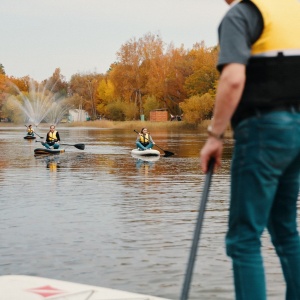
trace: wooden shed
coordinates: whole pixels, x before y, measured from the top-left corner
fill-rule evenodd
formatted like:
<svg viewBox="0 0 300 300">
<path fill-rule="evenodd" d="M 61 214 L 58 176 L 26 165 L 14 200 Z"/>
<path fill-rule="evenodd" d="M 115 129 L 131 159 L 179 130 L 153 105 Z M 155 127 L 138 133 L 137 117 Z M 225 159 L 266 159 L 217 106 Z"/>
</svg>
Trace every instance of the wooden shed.
<svg viewBox="0 0 300 300">
<path fill-rule="evenodd" d="M 168 111 L 164 109 L 158 109 L 150 111 L 150 121 L 159 122 L 169 121 L 168 120 Z"/>
</svg>

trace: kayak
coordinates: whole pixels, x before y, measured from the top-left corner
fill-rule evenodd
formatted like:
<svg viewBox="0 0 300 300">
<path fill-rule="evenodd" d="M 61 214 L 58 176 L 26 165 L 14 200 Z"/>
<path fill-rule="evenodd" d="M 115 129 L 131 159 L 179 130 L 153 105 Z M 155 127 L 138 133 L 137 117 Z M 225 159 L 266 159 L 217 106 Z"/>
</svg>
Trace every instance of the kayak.
<svg viewBox="0 0 300 300">
<path fill-rule="evenodd" d="M 143 157 L 144 156 L 160 156 L 160 152 L 158 150 L 150 149 L 145 150 L 133 149 L 131 152 L 132 155 Z"/>
<path fill-rule="evenodd" d="M 23 137 L 25 138 L 23 139 L 36 139 L 36 137 L 35 136 L 28 135 Z"/>
<path fill-rule="evenodd" d="M 134 293 L 118 290 L 89 285 L 39 277 L 23 275 L 5 275 L 0 277 L 0 300 L 37 300 L 54 299 L 77 300 L 87 300 L 85 299 L 94 300 L 138 300 L 166 300 L 168 299 L 141 294 Z"/>
<path fill-rule="evenodd" d="M 64 151 L 66 150 L 61 148 L 57 149 L 53 149 L 41 148 L 36 148 L 38 149 L 34 149 L 34 153 L 37 154 L 58 154 L 66 152 Z"/>
</svg>

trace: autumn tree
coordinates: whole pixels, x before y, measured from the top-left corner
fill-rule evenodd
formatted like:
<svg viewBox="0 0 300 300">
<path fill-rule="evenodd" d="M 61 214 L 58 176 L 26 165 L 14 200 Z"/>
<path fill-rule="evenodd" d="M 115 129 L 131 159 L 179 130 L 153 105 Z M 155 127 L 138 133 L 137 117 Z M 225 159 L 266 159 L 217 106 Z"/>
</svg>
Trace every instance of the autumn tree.
<svg viewBox="0 0 300 300">
<path fill-rule="evenodd" d="M 158 100 L 162 103 L 161 107 L 167 108 L 171 113 L 178 114 L 180 113 L 179 103 L 183 101 L 187 97 L 184 89 L 185 75 L 185 64 L 186 52 L 183 48 L 183 45 L 179 48 L 175 48 L 172 43 L 170 44 L 165 54 L 156 57 L 151 61 L 150 66 L 147 85 L 147 89 L 151 95 L 155 95 Z"/>
<path fill-rule="evenodd" d="M 8 87 L 6 83 L 7 79 L 8 78 L 4 75 L 6 74 L 1 73 L 0 76 L 0 123 L 2 118 L 5 118 L 8 117 L 4 114 L 3 110 L 3 106 L 6 98 L 7 90 L 8 92 Z"/>
<path fill-rule="evenodd" d="M 148 33 L 141 38 L 137 40 L 134 38 L 125 43 L 117 54 L 118 62 L 113 65 L 109 75 L 116 89 L 116 95 L 119 96 L 122 101 L 129 102 L 134 102 L 137 107 L 138 105 L 141 116 L 143 113 L 143 95 L 145 95 L 147 91 L 146 87 L 150 62 L 158 55 L 162 56 L 163 50 L 163 42 L 159 36 Z"/>
<path fill-rule="evenodd" d="M 98 100 L 97 108 L 97 112 L 101 115 L 105 116 L 106 114 L 106 106 L 117 99 L 115 95 L 115 88 L 111 80 L 107 78 L 105 78 L 99 81 L 96 91 L 96 95 L 95 95 Z"/>
<path fill-rule="evenodd" d="M 12 94 L 16 95 L 21 92 L 28 93 L 29 91 L 30 81 L 35 83 L 38 84 L 33 80 L 31 80 L 29 76 L 26 76 L 21 78 L 9 77 L 8 79 L 9 93 Z"/>
<path fill-rule="evenodd" d="M 43 84 L 54 94 L 58 94 L 59 96 L 57 97 L 67 97 L 68 88 L 68 84 L 65 78 L 61 73 L 61 72 L 60 68 L 56 68 L 54 72 L 51 77 L 50 77 L 46 80 L 43 81 Z"/>
<path fill-rule="evenodd" d="M 187 77 L 184 86 L 188 96 L 198 95 L 202 95 L 206 93 L 215 94 L 216 81 L 218 80 L 219 76 L 218 72 L 216 68 L 218 53 L 218 48 L 215 47 L 211 48 L 207 48 L 203 42 L 194 45 L 193 49 L 188 53 L 188 57 L 191 64 L 192 70 L 192 74 Z"/>
<path fill-rule="evenodd" d="M 10 95 L 14 95 L 15 96 L 23 92 L 28 94 L 29 84 L 29 80 L 31 79 L 27 76 L 21 78 L 9 77 L 4 74 L 0 74 L 0 118 L 9 118 L 12 116 L 9 116 L 8 111 L 9 111 L 8 107 L 12 107 L 12 105 L 8 106 L 5 106 L 6 103 Z"/>
<path fill-rule="evenodd" d="M 104 76 L 103 74 L 90 74 L 84 75 L 80 74 L 76 74 L 71 77 L 69 87 L 69 91 L 68 93 L 71 98 L 75 96 L 77 102 L 80 96 L 80 100 L 81 99 L 80 103 L 80 107 L 81 107 L 89 113 L 92 118 L 92 121 L 96 119 L 98 114 L 97 109 L 98 102 L 97 93 L 97 88 Z"/>
<path fill-rule="evenodd" d="M 214 98 L 208 93 L 207 93 L 203 95 L 202 96 L 198 95 L 193 96 L 185 100 L 184 102 L 180 103 L 180 106 L 184 114 L 184 120 L 188 123 L 198 125 L 202 120 L 211 118 L 214 104 Z"/>
</svg>

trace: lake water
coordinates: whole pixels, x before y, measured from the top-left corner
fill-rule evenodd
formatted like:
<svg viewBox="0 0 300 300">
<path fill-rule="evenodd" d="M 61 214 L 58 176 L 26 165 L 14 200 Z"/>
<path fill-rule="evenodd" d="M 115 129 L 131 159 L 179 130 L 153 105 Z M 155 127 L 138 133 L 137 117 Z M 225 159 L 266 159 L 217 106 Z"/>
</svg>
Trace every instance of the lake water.
<svg viewBox="0 0 300 300">
<path fill-rule="evenodd" d="M 205 132 L 156 130 L 152 135 L 158 146 L 165 150 L 175 152 L 174 156 L 161 158 L 153 163 L 132 158 L 130 152 L 134 145 L 136 134 L 131 130 L 58 127 L 62 142 L 70 144 L 85 143 L 86 147 L 84 151 L 68 146 L 65 153 L 55 156 L 34 156 L 34 149 L 40 147 L 40 143 L 23 139 L 25 132 L 24 127 L 4 127 L 0 126 L 0 275 L 15 274 L 33 275 L 147 294 L 177 300 L 181 293 L 205 176 L 201 174 L 199 167 L 199 151 L 206 137 Z M 189 299 L 234 299 L 230 258 L 225 255 L 224 238 L 226 232 L 229 191 L 229 169 L 233 140 L 226 140 L 223 166 L 213 178 L 191 286 Z M 278 260 L 267 235 L 263 235 L 263 251 L 267 273 L 269 300 L 284 299 L 284 284 Z M 47 127 L 36 131 L 41 135 L 46 136 Z"/>
</svg>

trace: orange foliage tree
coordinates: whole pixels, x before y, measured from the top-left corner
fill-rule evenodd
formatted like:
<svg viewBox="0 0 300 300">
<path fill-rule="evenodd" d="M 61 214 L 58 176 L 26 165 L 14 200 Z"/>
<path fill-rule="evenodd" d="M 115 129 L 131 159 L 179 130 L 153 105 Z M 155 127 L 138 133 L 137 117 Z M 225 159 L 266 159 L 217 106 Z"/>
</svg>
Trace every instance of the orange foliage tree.
<svg viewBox="0 0 300 300">
<path fill-rule="evenodd" d="M 74 74 L 71 78 L 69 85 L 68 95 L 71 99 L 71 103 L 73 100 L 74 106 L 79 106 L 77 107 L 87 111 L 93 120 L 97 118 L 99 113 L 97 110 L 97 106 L 99 103 L 99 99 L 97 96 L 97 88 L 99 84 L 104 77 L 104 74 L 89 74 L 85 75 L 79 74 Z"/>
<path fill-rule="evenodd" d="M 216 82 L 219 76 L 218 72 L 216 69 L 217 60 L 218 56 L 218 50 L 216 47 L 210 48 L 205 47 L 204 41 L 199 44 L 195 44 L 193 48 L 188 55 L 188 59 L 191 65 L 192 73 L 186 78 L 184 86 L 188 96 L 198 95 L 202 95 L 206 93 L 215 94 L 215 90 Z"/>
</svg>

